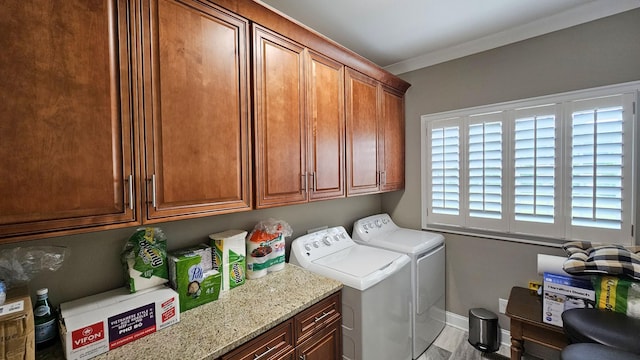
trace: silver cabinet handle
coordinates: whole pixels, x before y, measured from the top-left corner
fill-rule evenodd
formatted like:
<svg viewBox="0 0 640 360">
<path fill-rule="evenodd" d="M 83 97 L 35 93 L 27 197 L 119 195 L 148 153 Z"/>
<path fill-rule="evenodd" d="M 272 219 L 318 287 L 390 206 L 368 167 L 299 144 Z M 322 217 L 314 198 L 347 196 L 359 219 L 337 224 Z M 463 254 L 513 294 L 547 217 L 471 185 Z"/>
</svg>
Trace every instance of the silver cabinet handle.
<svg viewBox="0 0 640 360">
<path fill-rule="evenodd" d="M 313 322 L 318 322 L 325 318 L 326 317 L 330 315 L 331 315 L 332 312 L 324 312 L 323 310 L 323 314 L 321 316 L 313 318 L 316 320 Z"/>
<path fill-rule="evenodd" d="M 271 347 L 266 346 L 266 351 L 258 355 L 259 354 L 254 354 L 254 360 L 258 359 L 264 356 L 270 352 L 277 348 L 278 347 Z"/>
<path fill-rule="evenodd" d="M 301 175 L 301 193 L 308 191 L 307 190 L 307 174 L 305 171 L 305 173 Z"/>
<path fill-rule="evenodd" d="M 316 173 L 315 171 L 311 173 L 312 179 L 313 192 L 316 192 L 317 190 L 317 180 Z"/>
<path fill-rule="evenodd" d="M 129 196 L 129 208 L 132 210 L 134 210 L 133 190 L 133 175 L 130 174 L 128 178 Z"/>
<path fill-rule="evenodd" d="M 152 176 L 152 205 L 155 209 L 156 207 L 156 176 L 154 173 Z"/>
</svg>

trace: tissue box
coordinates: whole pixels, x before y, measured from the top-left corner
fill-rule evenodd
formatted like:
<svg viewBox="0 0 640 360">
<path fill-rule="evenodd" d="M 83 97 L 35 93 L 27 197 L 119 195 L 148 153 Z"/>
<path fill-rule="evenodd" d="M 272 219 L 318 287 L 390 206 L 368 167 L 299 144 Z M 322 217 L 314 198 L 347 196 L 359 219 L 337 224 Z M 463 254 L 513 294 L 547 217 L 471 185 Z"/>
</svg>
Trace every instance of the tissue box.
<svg viewBox="0 0 640 360">
<path fill-rule="evenodd" d="M 561 327 L 563 324 L 561 314 L 566 310 L 573 308 L 593 308 L 595 303 L 595 292 L 590 280 L 586 278 L 579 278 L 563 275 L 547 273 L 545 271 L 543 285 L 543 308 L 542 310 L 543 322 Z"/>
<path fill-rule="evenodd" d="M 34 320 L 32 306 L 28 290 L 26 286 L 21 286 L 8 290 L 5 303 L 0 308 L 0 331 L 2 332 L 0 338 L 0 359 L 12 359 L 31 360 L 35 359 L 35 347 Z"/>
<path fill-rule="evenodd" d="M 195 247 L 184 249 L 170 253 L 168 257 L 169 275 L 171 287 L 178 292 L 180 300 L 180 311 L 183 312 L 201 305 L 218 299 L 221 287 L 221 275 L 219 271 L 213 268 L 213 259 L 212 248 L 204 244 Z"/>
<path fill-rule="evenodd" d="M 214 269 L 218 269 L 222 274 L 222 290 L 225 291 L 232 289 L 245 283 L 246 275 L 246 250 L 245 239 L 248 232 L 241 230 L 230 230 L 219 233 L 209 235 L 215 252 L 214 261 Z"/>
<path fill-rule="evenodd" d="M 175 291 L 165 286 L 158 286 L 131 294 L 127 288 L 121 288 L 61 304 L 59 324 L 63 350 L 67 360 L 85 359 L 93 357 L 160 330 L 179 322 L 180 318 L 178 308 L 179 299 Z"/>
</svg>

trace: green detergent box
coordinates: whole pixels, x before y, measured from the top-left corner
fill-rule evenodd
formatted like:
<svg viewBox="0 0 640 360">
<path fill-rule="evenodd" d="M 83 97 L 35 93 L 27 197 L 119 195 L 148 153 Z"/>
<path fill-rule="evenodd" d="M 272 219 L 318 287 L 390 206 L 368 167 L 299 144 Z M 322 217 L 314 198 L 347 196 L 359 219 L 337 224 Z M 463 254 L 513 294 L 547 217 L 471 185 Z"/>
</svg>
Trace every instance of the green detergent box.
<svg viewBox="0 0 640 360">
<path fill-rule="evenodd" d="M 213 267 L 222 273 L 222 291 L 226 291 L 232 289 L 245 283 L 246 275 L 246 250 L 245 239 L 248 233 L 243 230 L 228 230 L 226 231 L 210 235 L 211 245 L 214 250 Z"/>
<path fill-rule="evenodd" d="M 219 271 L 213 268 L 213 249 L 204 243 L 195 247 L 183 249 L 169 253 L 168 260 L 168 264 L 170 283 L 171 287 L 178 293 L 179 297 L 180 313 L 209 302 L 217 300 L 220 295 L 222 275 Z"/>
</svg>

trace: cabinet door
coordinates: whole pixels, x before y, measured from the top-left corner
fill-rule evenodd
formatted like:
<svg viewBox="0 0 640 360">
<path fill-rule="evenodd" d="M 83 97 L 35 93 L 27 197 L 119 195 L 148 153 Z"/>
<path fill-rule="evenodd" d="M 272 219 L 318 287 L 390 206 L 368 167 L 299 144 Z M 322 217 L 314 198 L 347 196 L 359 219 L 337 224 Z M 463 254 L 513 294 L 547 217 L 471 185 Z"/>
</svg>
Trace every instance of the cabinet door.
<svg viewBox="0 0 640 360">
<path fill-rule="evenodd" d="M 309 149 L 308 157 L 310 177 L 309 192 L 310 200 L 345 197 L 345 171 L 344 160 L 345 156 L 344 143 L 345 116 L 344 103 L 344 69 L 343 65 L 309 50 L 308 64 L 307 108 Z"/>
<path fill-rule="evenodd" d="M 405 140 L 404 103 L 404 95 L 388 87 L 382 86 L 381 108 L 382 108 L 381 127 L 383 141 L 380 142 L 381 172 L 381 191 L 390 191 L 404 189 L 405 171 Z"/>
<path fill-rule="evenodd" d="M 296 359 L 305 360 L 338 360 L 342 359 L 342 337 L 340 321 L 335 321 L 332 325 L 317 333 L 303 343 L 296 347 Z"/>
<path fill-rule="evenodd" d="M 146 167 L 146 223 L 157 222 L 167 218 L 186 218 L 238 211 L 250 210 L 251 203 L 248 81 L 248 22 L 212 5 L 189 0 L 146 0 L 143 5 L 143 25 L 144 113 L 145 129 L 144 136 Z"/>
<path fill-rule="evenodd" d="M 128 1 L 108 0 L 99 1 L 69 0 L 59 2 L 8 0 L 3 2 L 0 14 L 0 112 L 2 116 L 0 123 L 0 179 L 0 242 L 4 242 L 77 232 L 82 228 L 120 224 L 134 224 L 136 217 L 136 205 L 132 198 L 135 175 L 132 147 L 131 87 L 127 14 L 130 10 Z"/>
<path fill-rule="evenodd" d="M 379 116 L 378 91 L 378 82 L 351 69 L 347 69 L 346 76 L 346 102 L 347 108 L 346 112 L 347 172 L 347 195 L 353 195 L 371 193 L 379 192 L 379 182 L 378 135 L 379 129 L 378 120 Z"/>
<path fill-rule="evenodd" d="M 254 101 L 256 176 L 256 208 L 307 202 L 306 148 L 305 105 L 304 48 L 254 24 Z"/>
</svg>

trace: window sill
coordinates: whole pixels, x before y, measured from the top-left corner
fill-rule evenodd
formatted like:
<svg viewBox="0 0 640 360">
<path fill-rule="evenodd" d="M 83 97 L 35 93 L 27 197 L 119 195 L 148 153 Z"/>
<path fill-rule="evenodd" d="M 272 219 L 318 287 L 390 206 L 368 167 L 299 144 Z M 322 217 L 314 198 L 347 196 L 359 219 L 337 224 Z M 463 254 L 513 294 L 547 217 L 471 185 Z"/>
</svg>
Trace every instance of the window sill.
<svg viewBox="0 0 640 360">
<path fill-rule="evenodd" d="M 541 237 L 537 237 L 525 234 L 516 234 L 494 233 L 473 229 L 465 229 L 453 227 L 449 227 L 438 225 L 427 225 L 425 228 L 423 225 L 423 230 L 460 235 L 483 238 L 501 241 L 506 241 L 525 244 L 541 246 L 553 248 L 561 248 L 563 244 L 570 240 L 558 239 L 554 239 Z"/>
</svg>

